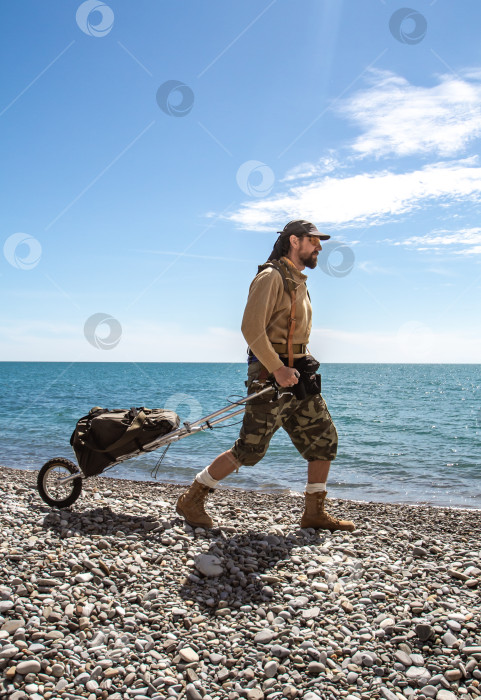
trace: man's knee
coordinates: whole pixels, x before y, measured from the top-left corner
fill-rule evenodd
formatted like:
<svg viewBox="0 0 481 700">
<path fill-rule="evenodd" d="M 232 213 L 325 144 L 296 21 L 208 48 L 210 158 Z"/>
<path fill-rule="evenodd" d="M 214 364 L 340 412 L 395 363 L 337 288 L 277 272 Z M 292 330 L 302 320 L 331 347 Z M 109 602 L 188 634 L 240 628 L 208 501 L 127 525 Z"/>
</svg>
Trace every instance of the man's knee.
<svg viewBox="0 0 481 700">
<path fill-rule="evenodd" d="M 253 466 L 259 462 L 264 456 L 267 450 L 267 448 L 259 450 L 255 446 L 243 444 L 237 444 L 241 441 L 238 440 L 231 451 L 234 458 L 241 466 Z"/>
</svg>

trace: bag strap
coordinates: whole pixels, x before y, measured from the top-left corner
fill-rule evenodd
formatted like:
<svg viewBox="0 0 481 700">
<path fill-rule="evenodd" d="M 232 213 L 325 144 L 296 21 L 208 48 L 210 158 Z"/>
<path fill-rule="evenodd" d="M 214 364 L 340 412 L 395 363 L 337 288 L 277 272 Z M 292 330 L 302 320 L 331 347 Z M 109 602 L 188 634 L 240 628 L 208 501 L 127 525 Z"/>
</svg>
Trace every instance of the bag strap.
<svg viewBox="0 0 481 700">
<path fill-rule="evenodd" d="M 132 431 L 142 428 L 147 419 L 147 417 L 144 411 L 138 411 L 133 421 L 127 428 L 123 435 L 114 443 L 108 446 L 109 448 L 101 449 L 85 441 L 84 440 L 84 445 L 95 452 L 102 453 L 107 453 L 117 449 L 130 442 L 132 438 L 131 435 Z"/>
<path fill-rule="evenodd" d="M 288 366 L 292 368 L 294 366 L 293 349 L 293 338 L 296 326 L 296 309 L 297 285 L 290 275 L 290 271 L 288 265 L 282 260 L 278 260 L 272 261 L 264 266 L 260 266 L 259 271 L 269 265 L 275 268 L 281 275 L 283 282 L 285 291 L 289 294 L 291 301 L 291 307 L 288 322 L 287 346 L 288 356 Z"/>
<path fill-rule="evenodd" d="M 290 315 L 288 321 L 288 335 L 287 339 L 288 359 L 288 366 L 292 368 L 294 366 L 293 349 L 293 338 L 296 325 L 296 294 L 295 290 L 290 292 L 291 300 L 291 306 Z"/>
</svg>

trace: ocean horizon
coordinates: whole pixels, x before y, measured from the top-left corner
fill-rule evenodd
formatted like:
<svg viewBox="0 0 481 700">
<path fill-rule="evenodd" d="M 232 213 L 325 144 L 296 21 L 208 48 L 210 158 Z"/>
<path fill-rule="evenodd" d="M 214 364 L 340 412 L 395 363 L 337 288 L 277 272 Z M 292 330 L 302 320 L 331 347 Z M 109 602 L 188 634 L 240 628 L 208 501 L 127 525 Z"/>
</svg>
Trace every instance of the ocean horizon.
<svg viewBox="0 0 481 700">
<path fill-rule="evenodd" d="M 321 365 L 322 392 L 339 433 L 339 453 L 331 468 L 328 487 L 330 496 L 358 500 L 480 508 L 481 502 L 481 364 L 375 363 L 328 363 Z M 68 441 L 78 419 L 96 405 L 108 408 L 150 407 L 175 409 L 182 421 L 195 421 L 245 394 L 246 363 L 63 362 L 6 361 L 0 362 L 0 465 L 23 469 L 39 469 L 49 458 L 62 456 L 76 461 Z M 226 486 L 263 491 L 286 490 L 303 492 L 306 479 L 306 465 L 282 429 L 273 438 L 266 457 L 254 467 L 242 467 L 222 483 Z M 160 481 L 186 484 L 219 453 L 231 447 L 239 432 L 238 417 L 211 431 L 190 436 L 170 447 L 157 475 Z M 114 478 L 149 480 L 161 452 L 156 452 L 131 459 L 103 473 Z"/>
</svg>

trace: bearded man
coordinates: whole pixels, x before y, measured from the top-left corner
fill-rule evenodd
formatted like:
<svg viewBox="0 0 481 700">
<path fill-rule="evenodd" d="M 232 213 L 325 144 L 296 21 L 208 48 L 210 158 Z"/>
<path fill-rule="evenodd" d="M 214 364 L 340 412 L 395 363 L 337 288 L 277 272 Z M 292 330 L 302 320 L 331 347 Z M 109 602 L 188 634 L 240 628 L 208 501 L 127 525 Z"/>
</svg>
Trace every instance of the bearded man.
<svg viewBox="0 0 481 700">
<path fill-rule="evenodd" d="M 305 490 L 305 507 L 300 524 L 304 528 L 353 531 L 355 527 L 352 522 L 335 518 L 325 512 L 326 484 L 331 462 L 336 456 L 338 444 L 337 432 L 320 390 L 320 377 L 314 373 L 319 365 L 307 351 L 312 322 L 312 309 L 306 285 L 307 276 L 301 272 L 307 267 L 314 270 L 322 247 L 321 242 L 331 237 L 319 231 L 315 225 L 305 220 L 293 220 L 286 225 L 279 235 L 267 263 L 259 267 L 259 272 L 251 284 L 242 323 L 242 332 L 248 344 L 248 392 L 252 393 L 270 378 L 274 378 L 281 390 L 268 401 L 263 396 L 247 402 L 239 437 L 232 448 L 218 456 L 209 466 L 197 474 L 192 486 L 178 498 L 177 511 L 193 527 L 213 528 L 214 522 L 205 510 L 205 501 L 210 491 L 222 480 L 242 465 L 251 466 L 260 461 L 266 452 L 273 435 L 280 426 L 287 432 L 297 450 L 307 462 L 307 482 Z"/>
</svg>

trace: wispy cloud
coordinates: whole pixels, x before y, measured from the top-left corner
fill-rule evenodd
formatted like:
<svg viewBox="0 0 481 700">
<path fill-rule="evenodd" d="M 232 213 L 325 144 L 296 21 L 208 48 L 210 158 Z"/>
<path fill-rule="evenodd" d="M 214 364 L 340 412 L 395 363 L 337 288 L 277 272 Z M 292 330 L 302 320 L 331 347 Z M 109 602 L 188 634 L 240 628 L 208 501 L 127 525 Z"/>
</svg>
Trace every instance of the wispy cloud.
<svg viewBox="0 0 481 700">
<path fill-rule="evenodd" d="M 411 212 L 430 203 L 450 204 L 470 200 L 478 200 L 481 195 L 481 168 L 472 158 L 460 161 L 438 162 L 407 173 L 395 173 L 385 170 L 342 177 L 325 176 L 290 188 L 271 197 L 243 203 L 238 210 L 226 217 L 243 228 L 251 230 L 269 230 L 286 219 L 304 218 L 336 227 L 380 224 Z"/>
<path fill-rule="evenodd" d="M 297 217 L 310 219 L 331 227 L 372 226 L 395 220 L 427 205 L 447 206 L 468 201 L 479 201 L 481 193 L 481 169 L 477 155 L 460 156 L 481 134 L 481 71 L 465 71 L 459 76 L 441 75 L 432 86 L 412 85 L 405 78 L 391 72 L 370 70 L 368 85 L 340 102 L 337 109 L 340 118 L 348 119 L 358 127 L 360 135 L 342 145 L 338 152 L 331 150 L 318 159 L 291 167 L 278 181 L 278 190 L 271 196 L 242 203 L 228 218 L 244 229 L 266 231 L 286 220 Z M 359 172 L 360 165 L 367 156 L 384 159 L 383 166 Z M 408 170 L 401 171 L 403 164 L 399 156 L 411 156 Z M 434 156 L 435 162 L 426 163 L 428 156 Z"/>
<path fill-rule="evenodd" d="M 281 180 L 281 182 L 291 182 L 306 179 L 310 179 L 324 175 L 331 172 L 336 171 L 343 167 L 342 162 L 338 158 L 333 155 L 329 155 L 321 158 L 316 163 L 304 162 L 290 169 Z"/>
<path fill-rule="evenodd" d="M 410 84 L 406 79 L 390 72 L 381 72 L 372 70 L 371 75 L 372 86 L 343 101 L 338 110 L 343 117 L 347 117 L 363 130 L 351 146 L 354 152 L 363 156 L 381 157 L 392 154 L 398 156 L 434 154 L 442 158 L 462 153 L 472 141 L 481 135 L 481 74 L 477 72 L 466 73 L 464 78 L 451 75 L 442 75 L 437 84 L 430 87 Z"/>
<path fill-rule="evenodd" d="M 481 254 L 481 228 L 475 227 L 473 228 L 466 228 L 454 231 L 444 230 L 436 230 L 421 236 L 412 236 L 402 241 L 398 241 L 388 240 L 394 245 L 400 245 L 415 249 L 419 251 L 434 251 L 441 252 L 445 251 L 449 248 L 449 252 L 460 255 L 471 256 Z"/>
</svg>

